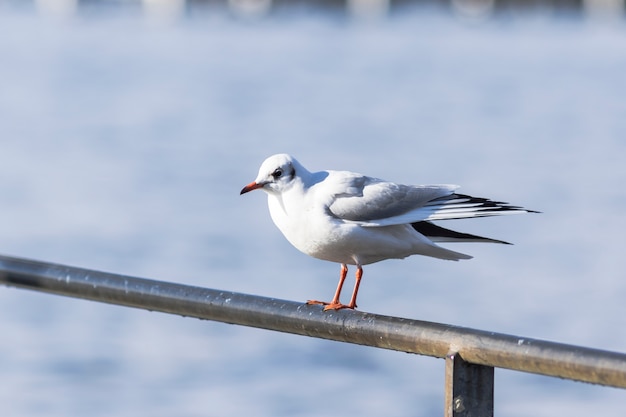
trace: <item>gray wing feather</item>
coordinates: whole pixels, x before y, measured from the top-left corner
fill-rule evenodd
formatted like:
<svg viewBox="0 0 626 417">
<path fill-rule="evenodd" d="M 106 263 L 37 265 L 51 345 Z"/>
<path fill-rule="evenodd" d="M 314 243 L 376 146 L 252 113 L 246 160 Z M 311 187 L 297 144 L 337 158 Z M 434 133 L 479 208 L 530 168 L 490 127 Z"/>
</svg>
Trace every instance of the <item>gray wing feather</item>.
<svg viewBox="0 0 626 417">
<path fill-rule="evenodd" d="M 454 190 L 459 187 L 452 185 L 412 186 L 393 183 L 370 177 L 356 175 L 350 178 L 349 182 L 341 187 L 341 192 L 336 193 L 332 202 L 328 207 L 329 214 L 337 218 L 347 221 L 360 223 L 371 226 L 378 226 L 390 224 L 399 224 L 417 221 L 426 218 L 430 213 L 429 209 L 420 214 L 419 210 L 432 200 L 453 194 Z"/>
</svg>

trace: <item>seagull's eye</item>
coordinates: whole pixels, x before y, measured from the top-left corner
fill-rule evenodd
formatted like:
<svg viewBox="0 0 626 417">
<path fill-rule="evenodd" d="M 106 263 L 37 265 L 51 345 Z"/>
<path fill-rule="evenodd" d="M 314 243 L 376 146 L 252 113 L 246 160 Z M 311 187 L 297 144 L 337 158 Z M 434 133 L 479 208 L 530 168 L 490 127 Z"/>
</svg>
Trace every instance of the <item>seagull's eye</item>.
<svg viewBox="0 0 626 417">
<path fill-rule="evenodd" d="M 283 170 L 279 168 L 278 168 L 271 174 L 274 179 L 280 178 L 282 176 L 283 172 Z"/>
</svg>

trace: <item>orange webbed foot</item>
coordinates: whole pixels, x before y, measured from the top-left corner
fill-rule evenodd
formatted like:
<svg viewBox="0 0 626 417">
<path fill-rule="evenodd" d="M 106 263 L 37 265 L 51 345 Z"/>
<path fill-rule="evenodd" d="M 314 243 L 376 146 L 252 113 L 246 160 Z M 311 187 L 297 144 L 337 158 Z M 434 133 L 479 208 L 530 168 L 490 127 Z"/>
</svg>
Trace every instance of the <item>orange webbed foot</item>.
<svg viewBox="0 0 626 417">
<path fill-rule="evenodd" d="M 315 300 L 307 300 L 306 303 L 308 305 L 323 305 L 325 306 L 331 304 L 328 302 L 321 301 Z"/>
<path fill-rule="evenodd" d="M 306 304 L 311 305 L 323 305 L 324 307 L 324 311 L 332 310 L 349 309 L 355 309 L 356 305 L 353 306 L 344 304 L 337 302 L 327 302 L 315 300 L 307 300 Z"/>
<path fill-rule="evenodd" d="M 326 305 L 325 306 L 323 310 L 325 311 L 332 310 L 349 309 L 353 309 L 357 306 L 346 305 L 341 303 L 330 303 Z"/>
</svg>

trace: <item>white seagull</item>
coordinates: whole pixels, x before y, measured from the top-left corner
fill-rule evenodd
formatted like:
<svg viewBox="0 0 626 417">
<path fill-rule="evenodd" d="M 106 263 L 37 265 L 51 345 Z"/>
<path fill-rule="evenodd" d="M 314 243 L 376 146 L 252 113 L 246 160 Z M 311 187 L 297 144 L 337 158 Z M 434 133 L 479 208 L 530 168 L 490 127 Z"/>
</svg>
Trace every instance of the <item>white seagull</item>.
<svg viewBox="0 0 626 417">
<path fill-rule="evenodd" d="M 404 185 L 345 171 L 329 171 L 309 172 L 293 157 L 287 154 L 278 154 L 269 157 L 262 163 L 257 178 L 241 190 L 240 195 L 259 188 L 267 193 L 270 213 L 273 221 L 290 243 L 302 252 L 316 258 L 341 264 L 340 280 L 333 298 L 330 302 L 308 300 L 307 304 L 323 304 L 325 310 L 354 309 L 360 283 L 363 273 L 362 266 L 387 259 L 401 259 L 415 254 L 450 260 L 471 259 L 471 256 L 438 246 L 435 242 L 487 242 L 509 244 L 506 242 L 454 231 L 435 225 L 432 221 L 537 212 L 502 202 L 455 193 L 457 185 Z M 340 303 L 340 295 L 348 270 L 347 265 L 355 265 L 357 269 L 354 289 L 348 305 Z"/>
</svg>

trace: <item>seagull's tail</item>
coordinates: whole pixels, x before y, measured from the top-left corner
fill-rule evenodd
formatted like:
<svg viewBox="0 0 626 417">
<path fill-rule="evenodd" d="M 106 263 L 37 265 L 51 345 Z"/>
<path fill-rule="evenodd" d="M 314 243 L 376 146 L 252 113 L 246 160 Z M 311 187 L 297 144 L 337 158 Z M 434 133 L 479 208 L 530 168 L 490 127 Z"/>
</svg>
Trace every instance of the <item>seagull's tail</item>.
<svg viewBox="0 0 626 417">
<path fill-rule="evenodd" d="M 427 233 L 430 225 L 435 228 L 439 227 L 427 222 L 417 222 L 419 223 L 410 224 L 417 233 L 414 234 L 416 241 L 413 250 L 414 250 L 413 254 L 423 255 L 445 260 L 451 260 L 456 261 L 464 259 L 471 259 L 471 256 L 442 247 L 436 244 L 437 239 L 432 236 L 432 233 Z M 428 225 L 424 227 L 423 223 L 427 223 Z"/>
<path fill-rule="evenodd" d="M 427 245 L 420 245 L 419 253 L 423 255 L 434 257 L 441 259 L 457 261 L 463 259 L 470 259 L 473 257 L 468 255 L 438 246 L 435 242 L 483 242 L 505 244 L 509 245 L 510 243 L 500 240 L 493 239 L 465 233 L 458 232 L 444 228 L 427 221 L 423 221 L 410 224 L 423 238 L 422 243 L 427 243 Z"/>
<path fill-rule="evenodd" d="M 456 261 L 460 260 L 471 259 L 472 256 L 461 253 L 444 248 L 431 241 L 425 244 L 420 245 L 416 253 L 424 256 L 428 256 L 440 259 Z"/>
</svg>

